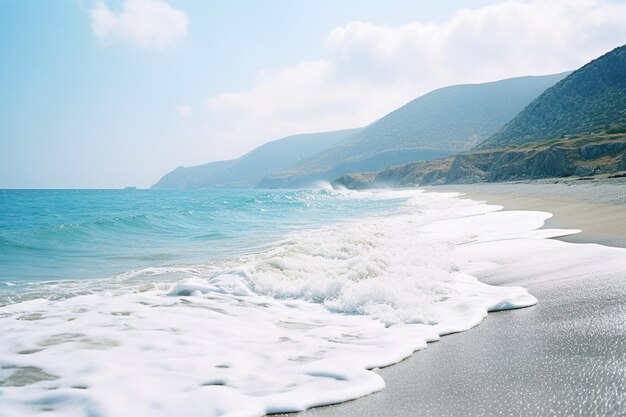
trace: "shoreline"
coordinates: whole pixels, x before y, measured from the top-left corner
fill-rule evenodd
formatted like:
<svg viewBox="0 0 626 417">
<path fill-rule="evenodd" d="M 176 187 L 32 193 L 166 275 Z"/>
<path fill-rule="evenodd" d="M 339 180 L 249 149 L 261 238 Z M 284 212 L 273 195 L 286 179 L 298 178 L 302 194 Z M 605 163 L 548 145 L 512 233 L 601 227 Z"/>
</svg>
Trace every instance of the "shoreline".
<svg viewBox="0 0 626 417">
<path fill-rule="evenodd" d="M 543 228 L 581 229 L 581 233 L 557 238 L 572 261 L 572 266 L 556 269 L 550 274 L 532 268 L 539 260 L 521 258 L 509 271 L 498 267 L 475 275 L 487 284 L 523 286 L 539 299 L 539 304 L 529 308 L 491 313 L 479 326 L 465 332 L 446 336 L 398 364 L 376 371 L 386 380 L 385 390 L 345 403 L 312 409 L 289 416 L 307 417 L 408 416 L 491 415 L 495 416 L 560 415 L 622 415 L 626 409 L 626 349 L 626 277 L 623 266 L 626 256 L 626 180 L 604 181 L 588 182 L 541 182 L 420 187 L 429 192 L 460 192 L 467 198 L 504 206 L 504 210 L 533 210 L 554 213 Z M 602 249 L 602 260 L 584 254 Z M 546 262 L 550 262 L 554 254 L 546 254 Z"/>
<path fill-rule="evenodd" d="M 503 210 L 546 211 L 554 216 L 546 221 L 544 228 L 579 229 L 580 233 L 557 238 L 560 240 L 573 243 L 595 243 L 607 246 L 626 248 L 626 180 L 621 179 L 590 181 L 541 181 L 526 183 L 496 183 L 419 187 L 429 192 L 458 192 L 464 194 L 460 197 L 503 206 Z"/>
</svg>

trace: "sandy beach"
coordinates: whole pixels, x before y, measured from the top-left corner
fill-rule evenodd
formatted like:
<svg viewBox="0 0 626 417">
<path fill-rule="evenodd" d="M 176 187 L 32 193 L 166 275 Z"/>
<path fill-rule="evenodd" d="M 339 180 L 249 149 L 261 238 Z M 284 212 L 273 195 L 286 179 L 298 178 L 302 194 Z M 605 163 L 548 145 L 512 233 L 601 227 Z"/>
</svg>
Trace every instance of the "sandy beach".
<svg viewBox="0 0 626 417">
<path fill-rule="evenodd" d="M 505 210 L 527 210 L 546 211 L 552 213 L 553 217 L 546 222 L 545 228 L 581 229 L 580 233 L 560 238 L 564 241 L 580 243 L 595 243 L 618 247 L 626 247 L 626 178 L 598 180 L 572 180 L 562 181 L 547 180 L 530 183 L 472 184 L 454 186 L 424 187 L 430 191 L 453 191 L 463 193 L 463 197 L 503 206 Z"/>
<path fill-rule="evenodd" d="M 508 270 L 496 268 L 477 275 L 480 280 L 490 284 L 523 286 L 540 300 L 536 306 L 524 309 L 493 313 L 480 325 L 469 331 L 444 337 L 401 363 L 378 371 L 388 384 L 385 390 L 351 402 L 308 410 L 297 415 L 302 417 L 341 416 L 560 416 L 624 416 L 626 411 L 626 272 L 614 269 L 624 258 L 626 243 L 626 182 L 623 178 L 598 181 L 578 181 L 464 185 L 427 188 L 427 191 L 455 191 L 465 193 L 465 197 L 503 206 L 505 210 L 540 210 L 555 214 L 543 227 L 581 229 L 581 233 L 561 238 L 564 255 L 579 262 L 571 267 L 561 266 L 546 274 L 545 262 L 551 262 L 553 253 L 545 253 L 545 259 L 525 259 L 522 253 Z M 606 249 L 601 260 L 590 256 L 597 244 L 616 247 Z M 538 263 L 544 264 L 542 268 L 532 268 Z"/>
</svg>

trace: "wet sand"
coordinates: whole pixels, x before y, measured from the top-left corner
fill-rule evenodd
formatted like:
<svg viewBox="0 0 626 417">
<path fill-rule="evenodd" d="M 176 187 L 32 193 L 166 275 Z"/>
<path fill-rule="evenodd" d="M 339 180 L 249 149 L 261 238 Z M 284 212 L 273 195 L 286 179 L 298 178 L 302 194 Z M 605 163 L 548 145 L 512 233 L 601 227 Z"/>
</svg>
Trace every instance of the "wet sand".
<svg viewBox="0 0 626 417">
<path fill-rule="evenodd" d="M 617 247 L 626 247 L 626 178 L 598 181 L 583 181 L 518 183 L 490 184 L 476 184 L 435 187 L 424 187 L 428 191 L 453 191 L 463 193 L 463 197 L 503 206 L 505 210 L 529 210 L 546 211 L 552 213 L 553 217 L 546 222 L 545 228 L 581 229 L 581 233 L 561 238 L 564 241 L 580 243 L 596 243 Z"/>
<path fill-rule="evenodd" d="M 614 266 L 623 262 L 626 251 L 620 248 L 608 248 L 603 259 L 592 259 L 583 266 L 562 267 L 547 274 L 533 270 L 534 259 L 522 259 L 508 271 L 496 269 L 478 275 L 479 279 L 490 284 L 525 286 L 540 302 L 531 308 L 490 314 L 481 325 L 469 331 L 444 337 L 401 363 L 378 371 L 388 384 L 385 390 L 347 403 L 313 409 L 297 414 L 298 417 L 344 416 L 348 417 L 379 416 L 626 416 L 626 272 Z M 502 184 L 432 187 L 427 191 L 460 191 L 472 198 L 514 209 L 549 211 L 555 214 L 546 227 L 583 229 L 582 233 L 560 239 L 572 242 L 592 242 L 626 248 L 626 181 L 618 180 L 593 183 L 560 183 Z M 567 255 L 583 259 L 594 244 L 578 244 Z"/>
</svg>

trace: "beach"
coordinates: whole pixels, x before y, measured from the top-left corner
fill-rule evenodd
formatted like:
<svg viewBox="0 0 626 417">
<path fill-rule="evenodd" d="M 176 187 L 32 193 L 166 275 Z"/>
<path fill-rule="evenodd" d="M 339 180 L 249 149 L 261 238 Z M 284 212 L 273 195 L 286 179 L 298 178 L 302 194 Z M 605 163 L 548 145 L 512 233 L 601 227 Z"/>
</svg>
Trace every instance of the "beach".
<svg viewBox="0 0 626 417">
<path fill-rule="evenodd" d="M 581 233 L 561 237 L 557 250 L 542 250 L 543 241 L 537 240 L 534 252 L 510 254 L 500 260 L 507 265 L 473 273 L 483 282 L 496 285 L 520 285 L 540 300 L 537 305 L 523 309 L 492 313 L 478 326 L 466 332 L 446 336 L 400 363 L 377 371 L 386 381 L 385 390 L 351 402 L 308 410 L 297 415 L 301 417 L 340 416 L 568 416 L 572 415 L 621 416 L 626 413 L 626 272 L 621 266 L 626 255 L 626 181 L 622 178 L 597 181 L 574 181 L 465 185 L 425 188 L 427 192 L 456 191 L 469 198 L 503 206 L 505 210 L 539 210 L 555 214 L 543 227 L 580 229 Z M 501 250 L 505 242 L 498 242 L 494 250 Z M 470 259 L 472 250 L 462 249 Z"/>
<path fill-rule="evenodd" d="M 559 238 L 563 241 L 581 243 L 594 243 L 618 247 L 626 247 L 626 178 L 616 178 L 614 179 L 588 180 L 547 180 L 525 183 L 470 184 L 455 186 L 425 187 L 431 191 L 454 191 L 463 193 L 463 197 L 503 206 L 505 210 L 537 210 L 551 212 L 554 216 L 546 222 L 546 228 L 581 229 L 580 233 Z"/>
<path fill-rule="evenodd" d="M 623 186 L 620 181 L 594 184 L 509 184 L 394 190 L 344 191 L 244 190 L 240 192 L 84 191 L 6 191 L 4 204 L 31 214 L 4 226 L 5 249 L 0 314 L 0 416 L 175 416 L 261 416 L 331 404 L 339 405 L 309 410 L 302 415 L 393 416 L 454 415 L 623 415 L 625 382 L 624 279 L 626 248 L 565 242 L 576 236 L 602 243 L 602 233 L 576 220 L 576 215 L 551 217 L 551 197 L 565 211 L 568 198 L 584 205 L 603 207 L 602 220 L 621 225 Z M 534 211 L 516 211 L 496 204 L 508 197 L 519 206 L 535 200 Z M 77 274 L 73 280 L 47 280 L 52 265 L 60 275 Z M 598 208 L 588 208 L 583 219 L 597 225 Z M 34 211 L 31 207 L 44 206 L 54 199 L 57 211 Z M 82 273 L 90 266 L 103 276 L 91 279 Z M 179 255 L 177 265 L 160 264 L 168 248 L 167 260 Z M 101 264 L 126 271 L 111 275 Z M 13 259 L 29 259 L 29 271 Z M 106 206 L 89 203 L 107 196 Z M 80 248 L 85 258 L 75 260 L 76 248 Z M 41 257 L 33 256 L 31 247 L 40 248 Z M 202 261 L 210 250 L 216 258 Z"/>
</svg>

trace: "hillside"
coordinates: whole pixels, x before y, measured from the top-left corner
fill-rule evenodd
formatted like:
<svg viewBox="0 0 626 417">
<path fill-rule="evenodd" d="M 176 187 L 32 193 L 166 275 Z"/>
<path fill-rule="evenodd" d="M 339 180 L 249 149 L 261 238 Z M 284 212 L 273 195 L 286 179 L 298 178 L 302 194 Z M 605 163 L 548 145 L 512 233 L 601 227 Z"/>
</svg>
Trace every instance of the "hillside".
<svg viewBox="0 0 626 417">
<path fill-rule="evenodd" d="M 626 46 L 622 46 L 588 63 L 548 89 L 495 134 L 471 151 L 432 161 L 420 161 L 393 167 L 377 172 L 344 175 L 336 180 L 334 184 L 351 188 L 366 188 L 370 187 L 505 181 L 563 177 L 575 177 L 586 179 L 597 175 L 612 176 L 625 176 L 619 171 L 626 171 Z"/>
<path fill-rule="evenodd" d="M 390 187 L 405 187 L 421 185 L 431 185 L 540 179 L 558 177 L 569 177 L 588 178 L 592 176 L 612 174 L 621 171 L 626 171 L 626 134 L 600 134 L 574 139 L 558 139 L 550 141 L 537 141 L 514 147 L 491 148 L 486 150 L 478 150 L 431 161 L 420 161 L 393 167 L 374 173 L 346 174 L 334 181 L 332 185 L 354 189 Z"/>
<path fill-rule="evenodd" d="M 626 44 L 588 63 L 548 89 L 503 128 L 477 147 L 477 149 L 494 148 L 560 138 L 564 138 L 604 132 L 608 134 L 626 133 Z"/>
<path fill-rule="evenodd" d="M 312 181 L 321 179 L 330 180 L 348 172 L 380 170 L 391 166 L 417 160 L 429 160 L 454 154 L 471 148 L 494 133 L 544 91 L 568 74 L 567 73 L 544 76 L 515 78 L 482 84 L 460 85 L 438 89 L 414 100 L 368 126 L 340 145 L 312 156 L 277 174 L 265 179 L 259 185 L 263 187 L 296 187 L 307 186 Z"/>
<path fill-rule="evenodd" d="M 152 188 L 161 189 L 194 188 L 211 188 L 244 187 L 251 188 L 256 186 L 262 178 L 271 175 L 292 165 L 302 159 L 337 145 L 351 136 L 358 133 L 361 129 L 349 129 L 340 131 L 309 134 L 294 135 L 267 143 L 234 160 L 218 161 L 192 167 L 180 167 L 162 177 Z"/>
</svg>

